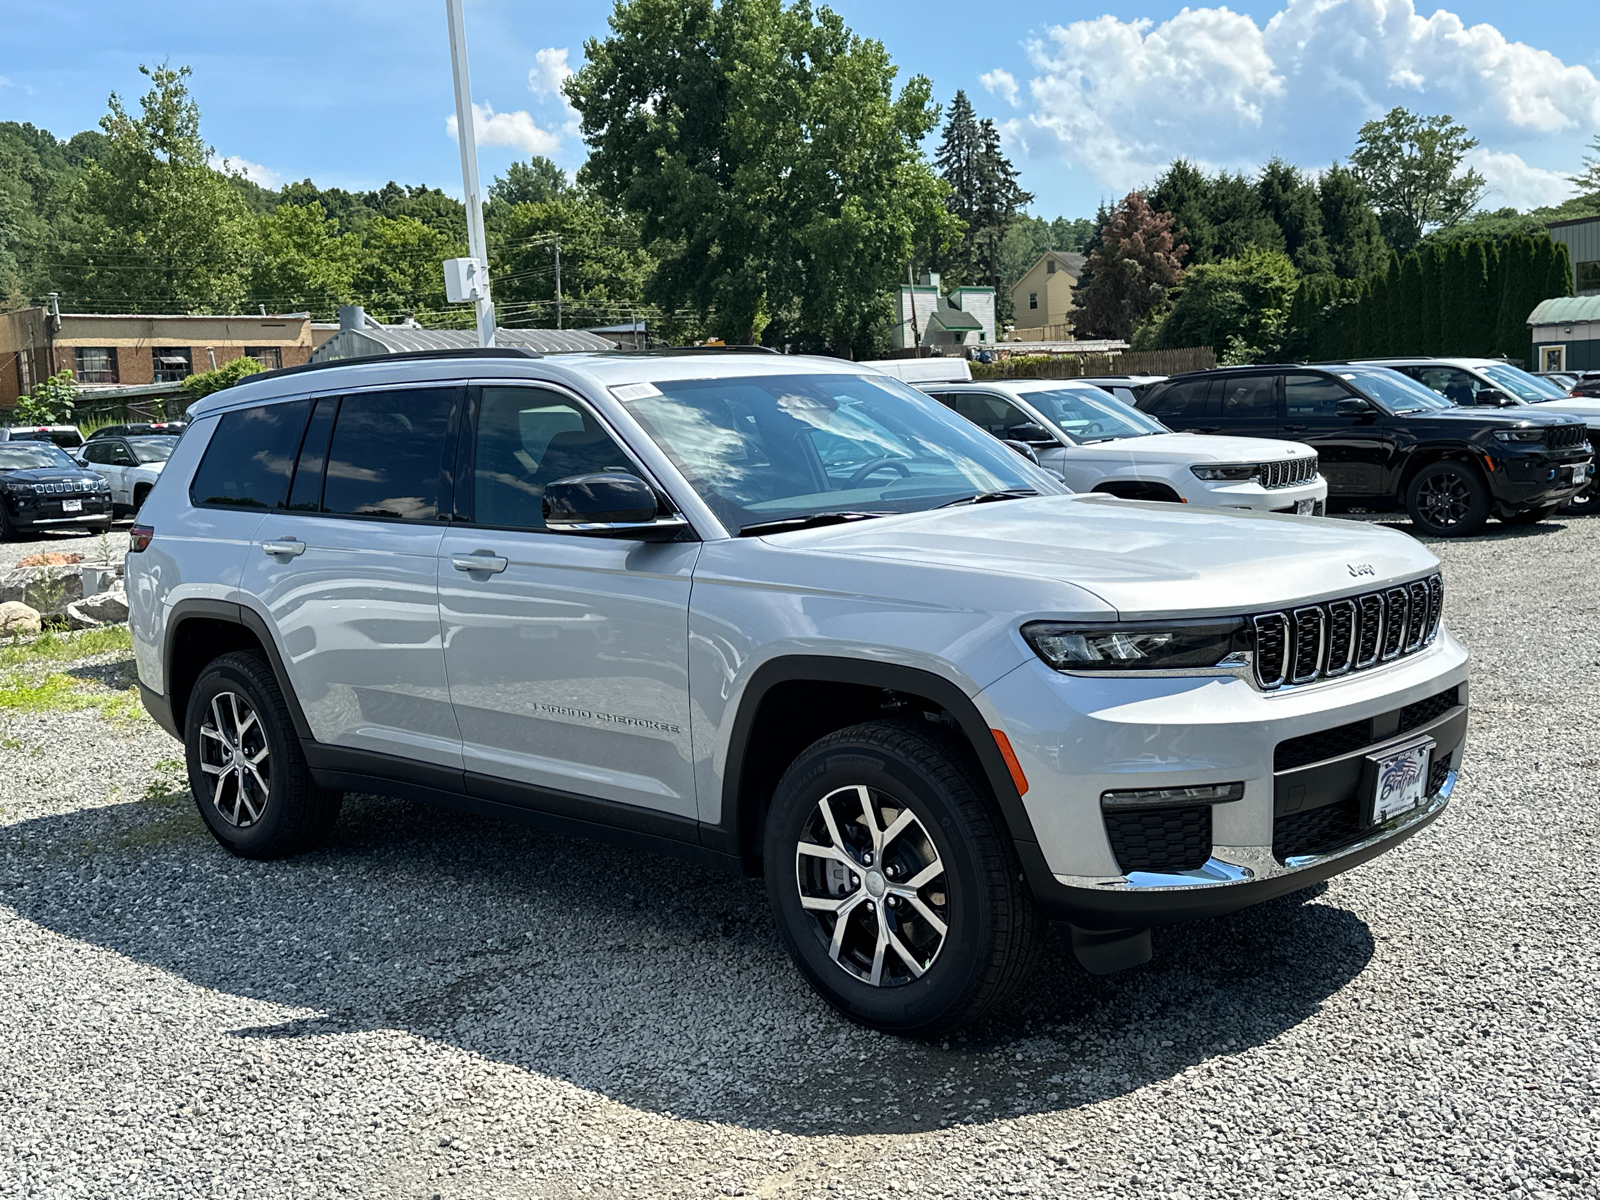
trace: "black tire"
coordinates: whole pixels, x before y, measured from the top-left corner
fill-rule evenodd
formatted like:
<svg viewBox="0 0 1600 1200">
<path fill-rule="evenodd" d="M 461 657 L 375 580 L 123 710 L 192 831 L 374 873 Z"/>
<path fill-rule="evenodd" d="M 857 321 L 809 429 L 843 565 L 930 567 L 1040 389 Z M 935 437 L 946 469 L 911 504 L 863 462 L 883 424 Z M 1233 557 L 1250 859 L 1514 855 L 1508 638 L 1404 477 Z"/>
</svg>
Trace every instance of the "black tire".
<svg viewBox="0 0 1600 1200">
<path fill-rule="evenodd" d="M 133 503 L 130 515 L 136 516 L 141 509 L 151 490 L 153 485 L 145 485 L 135 489 L 132 497 Z"/>
<path fill-rule="evenodd" d="M 93 536 L 108 535 L 114 523 L 109 519 L 102 522 L 97 522 L 87 527 L 89 532 Z"/>
<path fill-rule="evenodd" d="M 1446 460 L 1428 464 L 1420 469 L 1406 488 L 1406 508 L 1412 522 L 1425 534 L 1440 537 L 1463 537 L 1478 533 L 1488 520 L 1491 510 L 1491 498 L 1487 484 L 1475 467 Z"/>
<path fill-rule="evenodd" d="M 1501 517 L 1502 523 L 1513 525 L 1535 525 L 1553 516 L 1563 505 L 1555 504 L 1521 511 L 1511 515 Z"/>
<path fill-rule="evenodd" d="M 1591 515 L 1600 510 L 1600 485 L 1591 484 L 1565 504 L 1562 511 L 1574 516 L 1584 516 Z"/>
<path fill-rule="evenodd" d="M 343 793 L 318 788 L 313 781 L 281 691 L 266 659 L 254 652 L 235 652 L 220 657 L 207 666 L 192 691 L 185 716 L 185 746 L 189 780 L 200 814 L 217 841 L 235 855 L 255 859 L 280 858 L 312 848 L 324 841 L 336 823 Z M 246 729 L 236 742 L 248 760 L 259 758 L 266 771 L 250 770 L 227 750 L 230 719 Z M 213 772 L 222 764 L 234 764 L 220 778 Z M 246 708 L 256 716 L 254 723 L 238 714 Z"/>
<path fill-rule="evenodd" d="M 900 1035 L 931 1038 L 973 1021 L 1005 1000 L 1029 972 L 1039 951 L 1045 923 L 1022 879 L 1020 865 L 989 786 L 968 745 L 948 732 L 923 721 L 883 720 L 845 728 L 813 743 L 792 763 L 778 784 L 766 826 L 764 844 L 766 885 L 781 937 L 799 969 L 822 998 L 857 1023 Z M 909 809 L 909 824 L 883 845 L 883 861 L 872 866 L 869 831 L 861 818 L 860 788 L 865 788 L 879 831 Z M 891 930 L 912 959 L 886 947 L 873 984 L 865 948 L 882 940 L 882 930 Z M 824 799 L 850 860 L 800 851 L 798 845 L 835 846 L 821 809 Z M 806 909 L 801 893 L 814 902 L 849 905 L 835 958 L 839 917 Z M 934 867 L 940 870 L 916 890 L 906 886 Z"/>
<path fill-rule="evenodd" d="M 15 527 L 5 508 L 5 501 L 0 498 L 0 543 L 12 540 L 16 535 Z"/>
</svg>

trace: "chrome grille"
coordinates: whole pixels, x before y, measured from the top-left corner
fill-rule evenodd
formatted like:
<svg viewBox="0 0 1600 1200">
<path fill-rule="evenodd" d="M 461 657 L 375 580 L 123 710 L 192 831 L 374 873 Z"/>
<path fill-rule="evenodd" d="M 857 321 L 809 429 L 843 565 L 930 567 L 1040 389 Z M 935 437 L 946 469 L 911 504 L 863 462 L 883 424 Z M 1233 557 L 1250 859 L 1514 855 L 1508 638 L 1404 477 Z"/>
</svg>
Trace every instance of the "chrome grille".
<svg viewBox="0 0 1600 1200">
<path fill-rule="evenodd" d="M 1415 652 L 1430 644 L 1437 636 L 1443 604 L 1442 578 L 1435 575 L 1400 586 L 1282 612 L 1261 613 L 1250 618 L 1254 633 L 1254 668 L 1257 685 L 1270 690 L 1288 684 L 1299 685 L 1369 668 Z"/>
<path fill-rule="evenodd" d="M 1263 488 L 1272 489 L 1301 485 L 1313 481 L 1318 473 L 1318 457 L 1314 455 L 1307 458 L 1296 458 L 1261 464 L 1257 478 Z"/>
</svg>

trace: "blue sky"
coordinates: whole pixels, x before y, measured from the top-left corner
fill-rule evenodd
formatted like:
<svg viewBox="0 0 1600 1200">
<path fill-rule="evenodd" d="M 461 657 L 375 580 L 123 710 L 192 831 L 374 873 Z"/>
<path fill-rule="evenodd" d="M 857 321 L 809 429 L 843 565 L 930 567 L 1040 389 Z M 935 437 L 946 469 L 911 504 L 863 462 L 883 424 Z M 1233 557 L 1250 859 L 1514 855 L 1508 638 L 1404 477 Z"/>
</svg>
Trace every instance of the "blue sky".
<svg viewBox="0 0 1600 1200">
<path fill-rule="evenodd" d="M 965 87 L 980 112 L 1000 122 L 1041 215 L 1091 215 L 1097 203 L 1148 180 L 1167 160 L 1184 153 L 1210 165 L 1247 168 L 1274 154 L 1314 169 L 1348 153 L 1358 124 L 1396 104 L 1462 118 L 1483 142 L 1476 161 L 1492 183 L 1491 203 L 1525 206 L 1559 199 L 1600 123 L 1600 31 L 1591 0 L 1459 0 L 1440 10 L 1404 0 L 1273 0 L 1221 8 L 1150 2 L 1109 6 L 1004 0 L 839 0 L 833 5 L 858 33 L 883 40 L 903 74 L 926 73 L 941 101 Z M 263 182 L 311 178 L 322 184 L 365 189 L 388 181 L 425 182 L 459 194 L 459 159 L 446 120 L 453 111 L 443 0 L 281 0 L 274 4 L 6 0 L 0 26 L 0 119 L 28 120 L 62 136 L 96 124 L 113 89 L 131 101 L 144 91 L 139 62 L 190 64 L 209 142 Z M 609 4 L 539 0 L 468 0 L 467 16 L 475 99 L 480 105 L 480 164 L 486 179 L 535 149 L 574 169 L 584 151 L 554 86 L 567 66 L 580 64 L 584 38 L 603 35 Z"/>
</svg>

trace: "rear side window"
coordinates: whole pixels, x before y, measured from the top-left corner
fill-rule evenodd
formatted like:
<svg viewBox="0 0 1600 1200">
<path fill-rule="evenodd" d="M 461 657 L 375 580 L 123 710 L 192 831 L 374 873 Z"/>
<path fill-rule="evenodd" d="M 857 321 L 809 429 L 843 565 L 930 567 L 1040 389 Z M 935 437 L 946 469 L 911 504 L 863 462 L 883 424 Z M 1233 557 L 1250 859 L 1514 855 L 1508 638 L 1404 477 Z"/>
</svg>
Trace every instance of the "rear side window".
<svg viewBox="0 0 1600 1200">
<path fill-rule="evenodd" d="M 445 477 L 444 460 L 458 388 L 420 388 L 364 393 L 342 398 L 328 451 L 321 511 L 344 515 L 375 516 L 411 520 L 432 520 L 438 518 Z"/>
<path fill-rule="evenodd" d="M 1147 403 L 1141 405 L 1142 410 L 1169 423 L 1173 419 L 1194 420 L 1217 416 L 1215 400 L 1217 392 L 1215 381 L 1201 378 L 1177 383 L 1150 397 Z"/>
<path fill-rule="evenodd" d="M 284 505 L 293 466 L 310 407 L 310 401 L 296 401 L 224 413 L 206 450 L 189 490 L 193 504 L 258 509 L 275 509 Z"/>
<path fill-rule="evenodd" d="M 1276 418 L 1277 414 L 1276 377 L 1270 375 L 1246 376 L 1225 377 L 1221 382 L 1221 416 L 1225 418 L 1248 419 Z"/>
</svg>

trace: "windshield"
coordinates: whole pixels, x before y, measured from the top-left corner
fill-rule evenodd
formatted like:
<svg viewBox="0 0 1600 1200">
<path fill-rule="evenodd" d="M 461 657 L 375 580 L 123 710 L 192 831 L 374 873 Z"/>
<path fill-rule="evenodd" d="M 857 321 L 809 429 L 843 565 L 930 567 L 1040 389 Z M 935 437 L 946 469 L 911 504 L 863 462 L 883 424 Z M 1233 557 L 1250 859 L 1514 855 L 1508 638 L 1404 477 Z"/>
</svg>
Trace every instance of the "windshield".
<svg viewBox="0 0 1600 1200">
<path fill-rule="evenodd" d="M 1515 397 L 1526 402 L 1535 403 L 1567 398 L 1567 393 L 1551 381 L 1542 379 L 1508 364 L 1493 364 L 1479 368 L 1480 373 L 1488 378 L 1503 390 Z"/>
<path fill-rule="evenodd" d="M 1340 371 L 1341 377 L 1370 399 L 1376 400 L 1392 413 L 1401 414 L 1448 409 L 1454 407 L 1450 402 L 1424 385 L 1396 371 L 1383 369 L 1354 372 Z"/>
<path fill-rule="evenodd" d="M 920 392 L 890 377 L 796 374 L 628 385 L 614 389 L 626 406 L 730 531 L 774 521 L 837 512 L 903 513 L 931 509 L 950 502 L 999 491 L 1064 492 L 1064 487 L 1014 452 Z"/>
<path fill-rule="evenodd" d="M 177 444 L 177 438 L 159 437 L 137 437 L 128 439 L 128 443 L 139 463 L 163 462 L 170 458 Z"/>
<path fill-rule="evenodd" d="M 47 468 L 58 468 L 83 469 L 54 444 L 46 442 L 11 442 L 0 444 L 0 470 L 21 470 Z"/>
<path fill-rule="evenodd" d="M 1170 432 L 1164 425 L 1096 389 L 1082 388 L 1019 391 L 1022 398 L 1042 413 L 1072 440 L 1082 443 L 1143 436 Z"/>
</svg>

